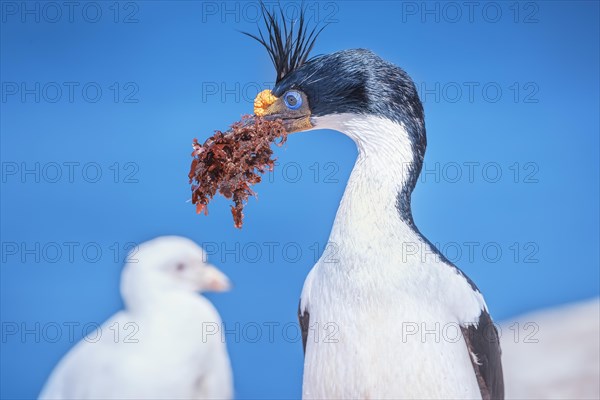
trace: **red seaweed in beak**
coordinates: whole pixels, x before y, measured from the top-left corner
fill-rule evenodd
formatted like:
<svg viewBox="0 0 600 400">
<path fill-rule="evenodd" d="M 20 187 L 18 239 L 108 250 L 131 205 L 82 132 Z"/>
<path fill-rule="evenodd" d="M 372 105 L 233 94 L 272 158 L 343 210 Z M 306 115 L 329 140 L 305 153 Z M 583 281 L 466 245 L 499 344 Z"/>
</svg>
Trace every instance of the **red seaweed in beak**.
<svg viewBox="0 0 600 400">
<path fill-rule="evenodd" d="M 249 197 L 256 196 L 251 186 L 261 181 L 261 177 L 267 170 L 272 171 L 275 161 L 271 144 L 282 145 L 287 140 L 287 131 L 282 120 L 277 118 L 273 119 L 246 115 L 239 121 L 233 124 L 227 132 L 217 131 L 201 145 L 195 138 L 193 142 L 192 163 L 188 174 L 192 192 L 192 203 L 196 205 L 196 213 L 208 213 L 207 206 L 217 192 L 229 199 L 233 200 L 234 204 L 231 208 L 235 227 L 241 228 L 243 223 L 243 209 Z"/>
</svg>

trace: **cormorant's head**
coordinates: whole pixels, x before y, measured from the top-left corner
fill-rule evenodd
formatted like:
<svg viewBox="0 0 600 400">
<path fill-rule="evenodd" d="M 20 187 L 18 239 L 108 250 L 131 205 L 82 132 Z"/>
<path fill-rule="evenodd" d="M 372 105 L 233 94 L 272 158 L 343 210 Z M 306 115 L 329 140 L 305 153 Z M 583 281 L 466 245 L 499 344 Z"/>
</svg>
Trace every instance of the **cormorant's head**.
<svg viewBox="0 0 600 400">
<path fill-rule="evenodd" d="M 319 33 L 324 29 L 308 31 L 302 9 L 296 26 L 293 22 L 289 30 L 282 11 L 280 21 L 262 5 L 263 17 L 268 35 L 259 30 L 259 35 L 246 34 L 255 39 L 265 47 L 278 73 L 274 89 L 260 92 L 254 102 L 254 114 L 267 119 L 282 119 L 288 133 L 317 129 L 335 129 L 348 135 L 362 148 L 369 148 L 376 153 L 381 150 L 390 155 L 389 149 L 393 147 L 392 158 L 385 161 L 392 171 L 390 175 L 400 174 L 400 188 L 396 202 L 401 218 L 411 224 L 410 197 L 422 168 L 426 145 L 423 107 L 412 79 L 400 68 L 382 59 L 372 52 L 364 49 L 347 50 L 308 59 L 309 54 Z"/>
<path fill-rule="evenodd" d="M 406 130 L 421 130 L 423 122 L 423 109 L 414 84 L 410 77 L 400 68 L 382 59 L 368 49 L 352 49 L 313 58 L 295 70 L 287 74 L 274 88 L 271 93 L 275 100 L 271 107 L 263 111 L 265 116 L 277 116 L 287 122 L 292 131 L 299 131 L 319 127 L 320 117 L 335 114 L 348 113 L 362 115 L 373 115 L 387 118 L 395 122 L 408 125 Z M 254 109 L 259 112 L 264 110 Z"/>
<path fill-rule="evenodd" d="M 293 24 L 289 31 L 282 14 L 281 22 L 263 7 L 263 14 L 268 34 L 266 41 L 261 31 L 258 36 L 247 34 L 260 42 L 267 50 L 277 71 L 276 86 L 271 90 L 265 90 L 258 94 L 254 102 L 254 114 L 269 119 L 282 119 L 289 133 L 321 128 L 329 128 L 324 117 L 339 114 L 370 115 L 385 118 L 403 126 L 408 135 L 417 159 L 422 160 L 426 145 L 423 108 L 413 81 L 402 69 L 382 59 L 369 50 L 361 49 L 346 50 L 306 60 L 320 30 L 313 29 L 309 34 L 301 12 L 296 31 Z"/>
</svg>

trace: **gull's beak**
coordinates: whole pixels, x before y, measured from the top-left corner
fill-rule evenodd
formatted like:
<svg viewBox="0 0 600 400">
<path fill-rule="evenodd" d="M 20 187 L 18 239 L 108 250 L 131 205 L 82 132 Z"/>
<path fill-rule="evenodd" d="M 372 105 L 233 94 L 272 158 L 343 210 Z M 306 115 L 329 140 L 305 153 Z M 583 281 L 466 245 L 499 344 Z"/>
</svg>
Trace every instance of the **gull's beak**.
<svg viewBox="0 0 600 400">
<path fill-rule="evenodd" d="M 211 265 L 206 265 L 202 268 L 204 268 L 202 281 L 202 286 L 204 291 L 224 292 L 230 290 L 231 286 L 230 280 L 225 274 L 215 267 Z"/>
</svg>

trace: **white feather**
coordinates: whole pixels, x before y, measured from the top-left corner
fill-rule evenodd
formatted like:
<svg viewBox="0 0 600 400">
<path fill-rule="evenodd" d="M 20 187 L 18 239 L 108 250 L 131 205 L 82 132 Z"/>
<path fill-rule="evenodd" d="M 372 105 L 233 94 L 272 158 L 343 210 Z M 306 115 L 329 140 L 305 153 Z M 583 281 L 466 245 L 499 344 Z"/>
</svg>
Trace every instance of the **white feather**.
<svg viewBox="0 0 600 400">
<path fill-rule="evenodd" d="M 485 305 L 481 294 L 472 290 L 465 278 L 443 262 L 412 228 L 400 219 L 396 207 L 397 195 L 407 179 L 407 166 L 413 162 L 413 154 L 405 128 L 401 125 L 380 117 L 349 114 L 339 114 L 315 118 L 316 128 L 335 129 L 351 137 L 357 145 L 359 154 L 337 213 L 330 237 L 332 253 L 324 253 L 307 277 L 301 298 L 301 308 L 309 310 L 311 327 L 307 342 L 303 388 L 303 398 L 411 398 L 480 398 L 480 391 L 465 342 L 460 333 L 460 327 L 476 321 Z M 418 334 L 407 334 L 417 326 Z M 337 331 L 331 336 L 332 325 Z"/>
</svg>

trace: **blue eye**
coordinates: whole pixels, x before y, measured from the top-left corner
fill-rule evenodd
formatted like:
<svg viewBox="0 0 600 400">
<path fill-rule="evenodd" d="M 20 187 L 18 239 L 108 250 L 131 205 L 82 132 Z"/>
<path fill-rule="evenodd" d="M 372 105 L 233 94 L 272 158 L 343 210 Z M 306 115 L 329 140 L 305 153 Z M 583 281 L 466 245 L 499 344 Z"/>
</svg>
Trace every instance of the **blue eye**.
<svg viewBox="0 0 600 400">
<path fill-rule="evenodd" d="M 299 92 L 295 91 L 288 91 L 284 96 L 284 102 L 287 107 L 292 110 L 295 110 L 301 107 L 303 101 L 301 96 Z"/>
</svg>

